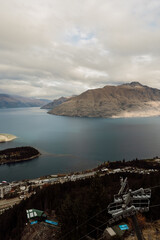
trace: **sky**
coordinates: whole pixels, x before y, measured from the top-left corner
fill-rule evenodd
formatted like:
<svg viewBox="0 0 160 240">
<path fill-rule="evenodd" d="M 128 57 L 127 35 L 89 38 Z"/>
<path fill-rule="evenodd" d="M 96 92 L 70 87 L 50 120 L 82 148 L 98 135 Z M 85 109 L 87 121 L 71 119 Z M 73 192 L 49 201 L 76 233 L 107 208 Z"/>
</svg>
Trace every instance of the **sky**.
<svg viewBox="0 0 160 240">
<path fill-rule="evenodd" d="M 53 99 L 63 96 L 70 96 L 79 94 L 88 89 L 98 88 L 107 85 L 116 85 L 136 81 L 148 86 L 160 89 L 160 0 L 64 0 L 0 0 L 0 93 L 14 94 L 29 97 Z"/>
</svg>

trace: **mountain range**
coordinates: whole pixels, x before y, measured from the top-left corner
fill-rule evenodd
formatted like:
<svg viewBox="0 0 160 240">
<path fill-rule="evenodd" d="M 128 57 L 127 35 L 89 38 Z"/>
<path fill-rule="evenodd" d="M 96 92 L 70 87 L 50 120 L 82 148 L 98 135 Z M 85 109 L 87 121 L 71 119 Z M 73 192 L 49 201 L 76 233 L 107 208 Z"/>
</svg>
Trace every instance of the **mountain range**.
<svg viewBox="0 0 160 240">
<path fill-rule="evenodd" d="M 132 82 L 130 83 L 124 84 L 117 86 L 112 86 L 108 85 L 102 88 L 88 90 L 77 96 L 71 97 L 68 101 L 64 102 L 48 112 L 51 114 L 64 116 L 87 117 L 101 117 L 108 118 L 131 117 L 138 117 L 153 116 L 160 115 L 160 90 L 143 85 L 138 82 Z"/>
<path fill-rule="evenodd" d="M 49 102 L 49 100 L 39 99 L 29 98 L 20 96 L 5 94 L 0 94 L 0 108 L 10 108 L 27 107 L 38 107 L 42 106 L 47 103 Z"/>
</svg>

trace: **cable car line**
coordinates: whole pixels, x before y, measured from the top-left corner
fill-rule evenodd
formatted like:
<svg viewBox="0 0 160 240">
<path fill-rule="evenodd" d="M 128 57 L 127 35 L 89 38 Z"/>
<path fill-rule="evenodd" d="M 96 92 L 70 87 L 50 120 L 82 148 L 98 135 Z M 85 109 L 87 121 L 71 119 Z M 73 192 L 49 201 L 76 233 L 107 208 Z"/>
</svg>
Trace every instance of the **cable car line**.
<svg viewBox="0 0 160 240">
<path fill-rule="evenodd" d="M 106 210 L 108 210 L 108 207 L 104 209 L 93 216 L 84 222 L 73 229 L 60 238 L 60 240 L 65 239 L 68 235 L 76 230 L 77 230 L 84 225 L 97 216 Z M 151 189 L 155 188 L 160 187 L 160 185 L 154 185 L 156 186 L 148 187 L 146 188 L 151 188 Z M 152 208 L 160 206 L 160 204 L 156 204 L 158 205 L 153 205 L 149 207 Z M 87 236 L 93 232 L 96 230 L 94 230 L 90 232 L 86 235 L 84 236 Z M 102 224 L 103 225 L 98 226 L 98 228 L 106 224 L 108 221 Z M 80 240 L 84 238 L 79 238 L 81 239 L 77 239 Z"/>
<path fill-rule="evenodd" d="M 92 233 L 97 230 L 97 228 L 91 231 L 87 234 L 78 239 L 79 240 L 80 240 Z M 107 220 L 106 222 L 102 224 L 99 226 L 97 227 L 99 228 L 103 226 L 109 222 Z"/>
<path fill-rule="evenodd" d="M 97 227 L 95 227 L 95 229 L 91 231 L 87 234 L 78 239 L 79 240 L 83 239 L 83 238 L 88 236 L 88 235 L 92 233 L 97 229 L 98 229 L 104 225 L 110 221 L 108 221 L 106 222 L 101 225 Z M 149 207 L 151 208 L 160 206 L 160 204 L 156 205 L 153 205 Z M 93 227 L 94 227 L 94 226 L 93 225 Z"/>
<path fill-rule="evenodd" d="M 93 216 L 91 217 L 83 223 L 79 225 L 70 231 L 60 238 L 60 240 L 61 240 L 67 237 L 68 235 L 76 230 L 77 230 L 84 225 L 94 218 L 108 209 L 109 208 L 106 208 L 104 209 Z"/>
</svg>

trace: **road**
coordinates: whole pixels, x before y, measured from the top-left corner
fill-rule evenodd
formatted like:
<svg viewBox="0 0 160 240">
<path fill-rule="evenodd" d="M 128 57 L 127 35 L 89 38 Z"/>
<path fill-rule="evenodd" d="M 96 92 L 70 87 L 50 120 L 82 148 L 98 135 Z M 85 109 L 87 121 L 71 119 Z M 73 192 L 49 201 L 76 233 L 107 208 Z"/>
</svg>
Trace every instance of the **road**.
<svg viewBox="0 0 160 240">
<path fill-rule="evenodd" d="M 13 205 L 18 203 L 22 200 L 17 197 L 15 198 L 9 199 L 5 200 L 7 199 L 0 200 L 0 210 L 13 206 Z"/>
</svg>

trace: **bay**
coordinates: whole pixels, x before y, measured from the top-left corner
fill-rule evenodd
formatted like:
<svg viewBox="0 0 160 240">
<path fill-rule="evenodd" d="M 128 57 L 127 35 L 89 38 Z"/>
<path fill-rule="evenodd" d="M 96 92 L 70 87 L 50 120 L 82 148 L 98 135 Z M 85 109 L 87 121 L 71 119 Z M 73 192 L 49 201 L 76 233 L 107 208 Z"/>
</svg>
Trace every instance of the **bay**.
<svg viewBox="0 0 160 240">
<path fill-rule="evenodd" d="M 160 156 L 160 117 L 140 118 L 108 119 L 88 118 L 76 118 L 57 116 L 47 114 L 47 111 L 37 108 L 18 108 L 16 109 L 0 109 L 0 133 L 9 133 L 17 136 L 18 138 L 11 142 L 3 143 L 0 144 L 0 150 L 20 146 L 32 146 L 38 149 L 43 154 L 38 158 L 26 162 L 0 166 L 0 181 L 5 180 L 10 181 L 34 178 L 51 174 L 64 173 L 86 170 L 95 167 L 105 161 L 130 160 L 137 158 L 139 159 L 146 158 L 152 158 L 156 156 Z"/>
</svg>

